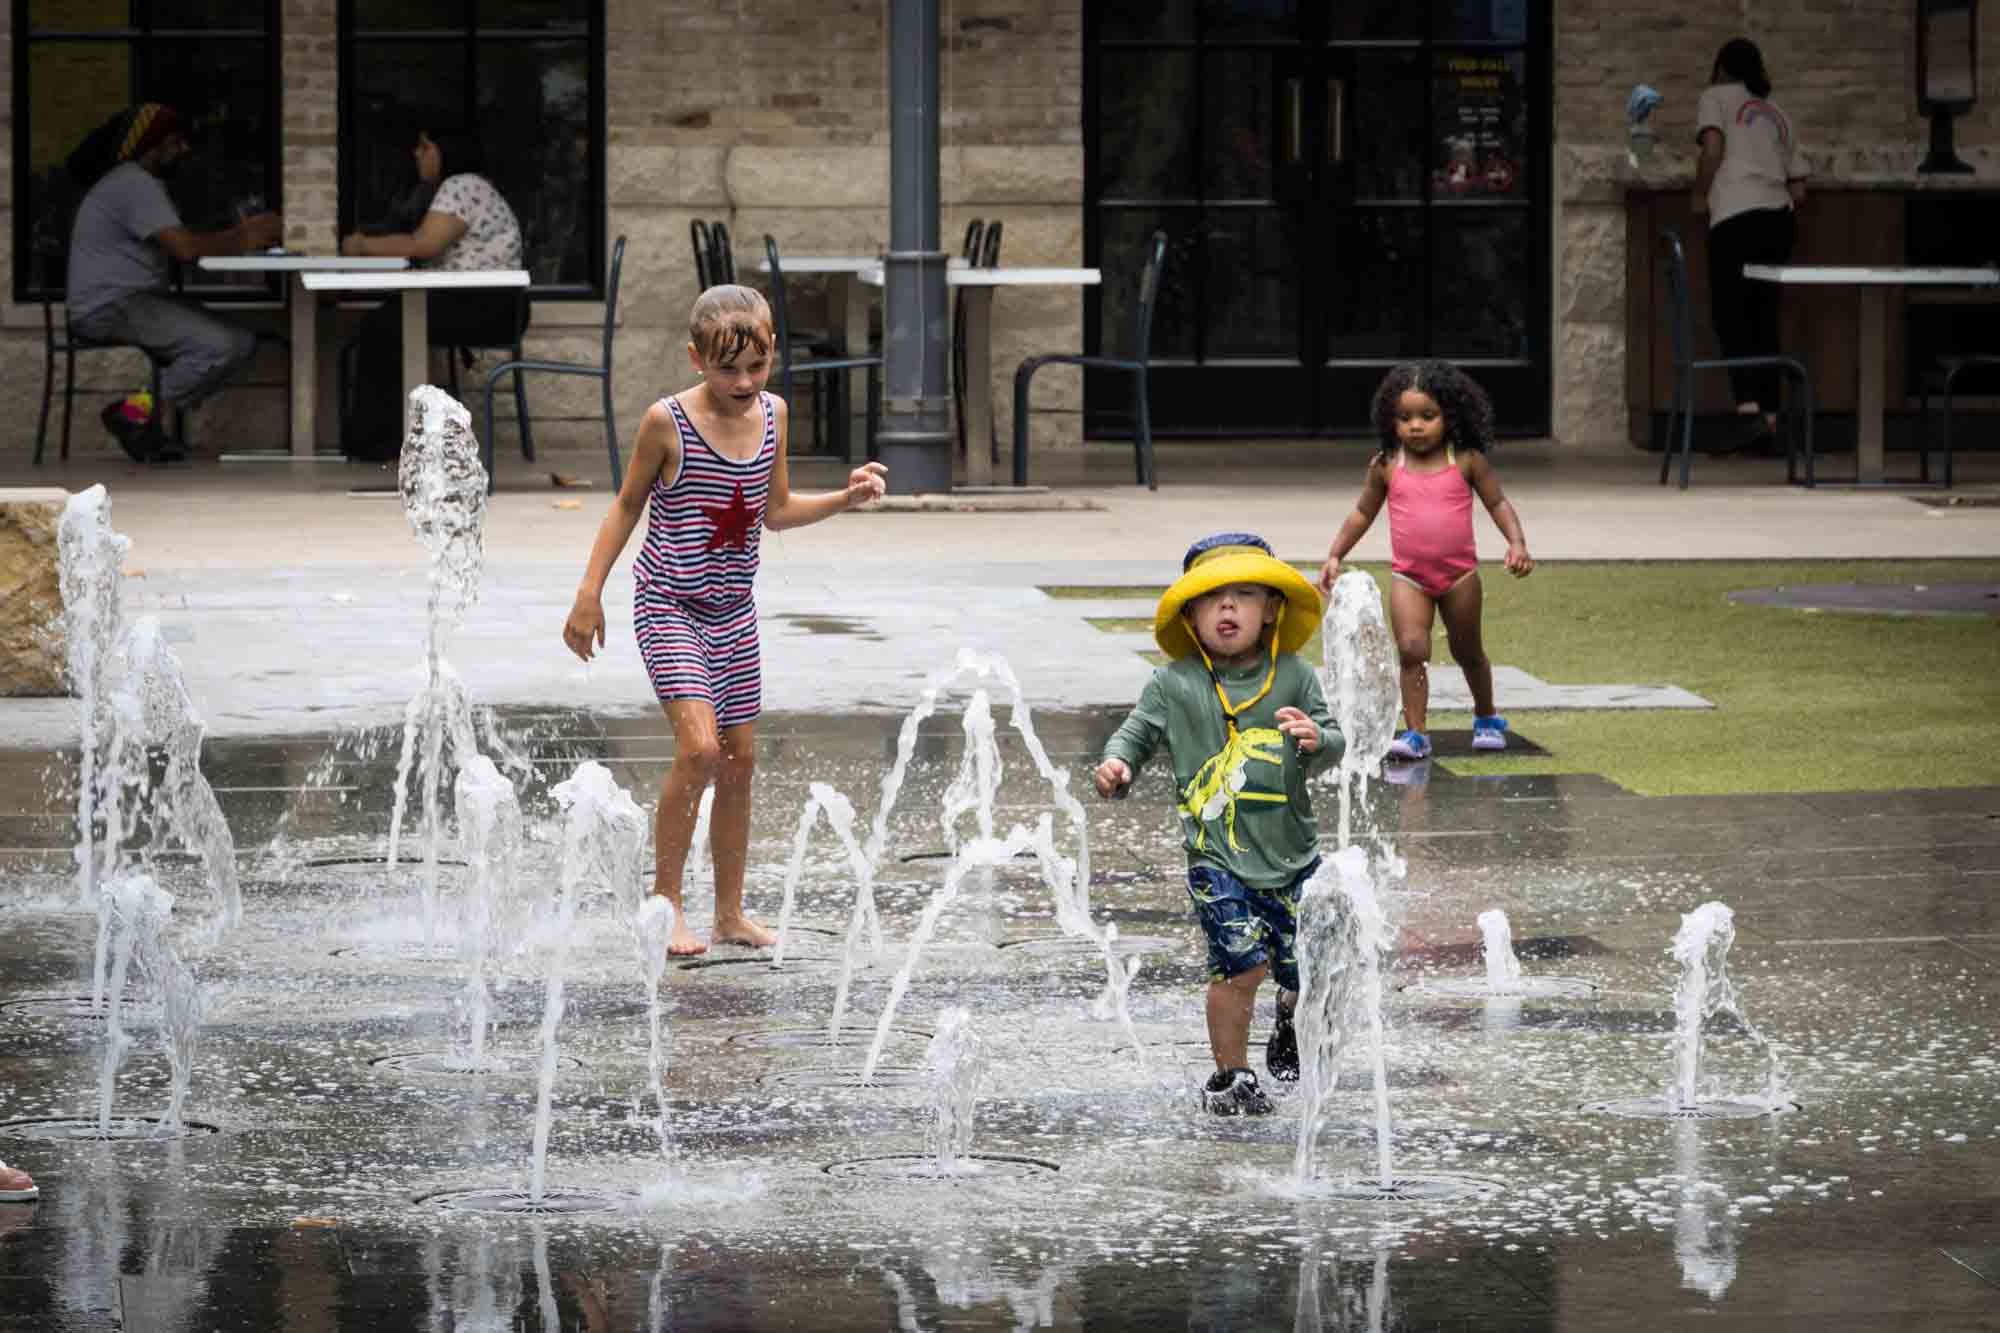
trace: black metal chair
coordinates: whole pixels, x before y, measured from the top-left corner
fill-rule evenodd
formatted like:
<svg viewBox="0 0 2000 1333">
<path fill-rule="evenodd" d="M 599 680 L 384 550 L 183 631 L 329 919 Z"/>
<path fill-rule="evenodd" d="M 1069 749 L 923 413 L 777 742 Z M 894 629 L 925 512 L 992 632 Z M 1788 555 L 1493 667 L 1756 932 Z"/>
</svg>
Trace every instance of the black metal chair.
<svg viewBox="0 0 2000 1333">
<path fill-rule="evenodd" d="M 1047 364 L 1069 364 L 1091 369 L 1117 370 L 1132 374 L 1134 382 L 1134 440 L 1137 483 L 1157 490 L 1150 426 L 1149 397 L 1149 363 L 1151 330 L 1169 243 L 1165 231 L 1156 231 L 1151 238 L 1151 253 L 1139 280 L 1130 356 L 1122 357 L 1080 354 L 1060 354 L 1029 357 L 1021 362 L 1015 375 L 1013 435 L 1014 444 L 1013 483 L 1018 486 L 1027 484 L 1027 471 L 1030 382 L 1034 373 Z"/>
<path fill-rule="evenodd" d="M 1923 435 L 1919 448 L 1920 484 L 1930 484 L 1930 403 L 1933 392 L 1942 394 L 1942 426 L 1940 438 L 1942 457 L 1942 487 L 1950 490 L 1953 485 L 1953 397 L 1957 380 L 1964 371 L 1977 368 L 2000 368 L 2000 354 L 1954 354 L 1941 357 L 1936 368 L 1924 375 L 1921 382 L 1920 423 Z"/>
<path fill-rule="evenodd" d="M 824 395 L 832 410 L 835 437 L 842 455 L 847 455 L 846 426 L 848 415 L 845 388 L 848 370 L 865 369 L 869 372 L 866 410 L 869 457 L 873 457 L 877 405 L 876 380 L 884 360 L 880 354 L 841 355 L 798 360 L 794 356 L 795 341 L 789 331 L 783 271 L 778 246 L 768 233 L 764 238 L 772 287 L 771 302 L 776 323 L 775 335 L 780 363 L 781 394 L 790 406 L 793 402 L 794 375 L 813 377 L 816 389 L 819 375 L 834 375 L 831 393 Z"/>
<path fill-rule="evenodd" d="M 75 366 L 77 354 L 129 350 L 144 351 L 133 344 L 92 340 L 70 331 L 66 312 L 59 328 L 53 311 L 54 301 L 45 299 L 41 302 L 44 328 L 44 378 L 33 462 L 38 467 L 44 459 L 49 412 L 52 404 L 56 357 L 61 354 L 64 364 L 64 378 L 60 458 L 69 459 L 74 396 L 79 389 L 89 392 L 127 392 L 128 385 L 77 384 Z M 151 368 L 149 388 L 157 402 L 159 396 L 162 363 L 148 354 L 147 359 Z M 182 418 L 178 411 L 174 436 L 179 440 L 182 434 Z"/>
<path fill-rule="evenodd" d="M 1675 434 L 1679 433 L 1680 470 L 1679 489 L 1688 487 L 1693 433 L 1693 372 L 1704 370 L 1776 366 L 1797 380 L 1801 401 L 1780 408 L 1780 429 L 1787 441 L 1787 482 L 1798 480 L 1798 464 L 1803 456 L 1805 485 L 1816 485 L 1813 437 L 1814 396 L 1809 373 L 1801 361 L 1781 354 L 1730 358 L 1697 358 L 1694 354 L 1694 325 L 1685 252 L 1677 232 L 1668 229 L 1663 235 L 1671 325 L 1671 350 L 1676 381 L 1667 421 L 1659 482 L 1666 485 L 1675 450 Z M 1797 430 L 1788 429 L 1795 407 L 1797 411 Z"/>
<path fill-rule="evenodd" d="M 965 385 L 966 331 L 966 316 L 963 293 L 953 298 L 952 384 L 954 407 L 954 421 L 959 456 L 965 456 L 967 445 L 964 418 L 966 407 Z M 985 226 L 984 220 L 974 219 L 967 224 L 960 255 L 968 266 L 980 263 Z"/>
<path fill-rule="evenodd" d="M 708 225 L 699 219 L 690 220 L 690 234 L 698 291 L 704 291 L 714 284 L 710 270 L 711 239 Z"/>
<path fill-rule="evenodd" d="M 482 447 L 489 480 L 489 494 L 494 487 L 494 396 L 498 378 L 511 372 L 521 416 L 523 451 L 530 460 L 534 457 L 529 441 L 523 381 L 526 371 L 597 378 L 601 381 L 603 414 L 613 491 L 622 488 L 622 465 L 616 428 L 613 392 L 614 346 L 617 324 L 617 308 L 626 238 L 620 235 L 613 244 L 608 270 L 600 362 L 596 364 L 522 358 L 516 346 L 516 357 L 489 370 L 485 384 Z"/>
</svg>

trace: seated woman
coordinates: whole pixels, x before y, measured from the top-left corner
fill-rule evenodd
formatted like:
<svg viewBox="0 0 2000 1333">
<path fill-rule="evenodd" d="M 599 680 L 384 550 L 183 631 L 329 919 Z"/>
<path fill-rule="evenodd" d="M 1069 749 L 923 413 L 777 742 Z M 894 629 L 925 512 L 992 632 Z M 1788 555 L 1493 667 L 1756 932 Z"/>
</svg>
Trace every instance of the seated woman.
<svg viewBox="0 0 2000 1333">
<path fill-rule="evenodd" d="M 478 140 L 471 134 L 419 131 L 413 153 L 420 180 L 436 188 L 413 231 L 375 235 L 356 232 L 341 239 L 343 255 L 405 257 L 420 267 L 451 271 L 523 268 L 522 230 L 513 210 L 483 171 L 484 159 Z M 405 418 L 401 379 L 401 321 L 399 301 L 390 301 L 365 316 L 354 344 L 356 367 L 344 406 L 343 450 L 353 458 L 390 461 L 400 454 Z M 430 342 L 447 347 L 504 345 L 518 340 L 529 308 L 522 289 L 431 290 L 427 295 Z"/>
</svg>

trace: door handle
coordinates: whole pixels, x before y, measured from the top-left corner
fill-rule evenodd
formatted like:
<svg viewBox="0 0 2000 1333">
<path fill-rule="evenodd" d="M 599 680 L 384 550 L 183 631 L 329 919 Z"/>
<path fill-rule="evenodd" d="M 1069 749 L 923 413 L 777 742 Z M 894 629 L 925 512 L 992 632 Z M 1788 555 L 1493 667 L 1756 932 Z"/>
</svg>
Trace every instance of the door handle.
<svg viewBox="0 0 2000 1333">
<path fill-rule="evenodd" d="M 1327 157 L 1329 162 L 1336 164 L 1346 163 L 1346 148 L 1344 136 L 1346 79 L 1332 76 L 1327 82 Z"/>
<path fill-rule="evenodd" d="M 1302 165 L 1304 153 L 1303 138 L 1304 120 L 1303 77 L 1293 76 L 1284 79 L 1281 83 L 1278 133 L 1279 141 L 1279 159 L 1281 167 L 1296 168 Z"/>
</svg>

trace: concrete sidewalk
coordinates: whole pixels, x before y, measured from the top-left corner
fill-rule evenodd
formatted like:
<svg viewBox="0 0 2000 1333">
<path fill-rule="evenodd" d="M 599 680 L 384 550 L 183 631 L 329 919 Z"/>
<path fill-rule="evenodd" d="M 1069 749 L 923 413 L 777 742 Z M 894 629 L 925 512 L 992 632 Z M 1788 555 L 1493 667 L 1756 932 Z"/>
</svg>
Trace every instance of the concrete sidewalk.
<svg viewBox="0 0 2000 1333">
<path fill-rule="evenodd" d="M 1087 499 L 1096 509 L 858 513 L 792 532 L 764 534 L 760 591 L 768 710 L 903 710 L 928 674 L 967 646 L 1008 656 L 1038 709 L 1129 703 L 1149 671 L 1124 639 L 1091 628 L 1080 605 L 1052 606 L 1042 584 L 1157 584 L 1172 574 L 1191 539 L 1221 529 L 1257 530 L 1286 558 L 1318 559 L 1357 494 L 1368 451 L 1361 442 L 1162 444 L 1158 493 L 1130 485 L 1130 447 L 1093 446 L 1051 481 L 1064 500 Z M 36 469 L 19 462 L 0 470 L 0 484 L 108 485 L 115 526 L 131 538 L 129 613 L 159 615 L 214 735 L 290 733 L 393 722 L 419 683 L 426 595 L 424 559 L 394 495 L 349 496 L 350 487 L 392 485 L 391 471 L 344 464 L 213 464 L 141 469 L 100 455 Z M 1657 455 L 1560 455 L 1546 446 L 1507 444 L 1494 461 L 1538 560 L 2000 556 L 2000 507 L 1933 507 L 1898 492 L 1785 487 L 1780 462 L 1698 458 L 1693 490 L 1657 486 Z M 503 487 L 488 512 L 483 593 L 448 652 L 476 698 L 486 704 L 648 712 L 655 706 L 631 640 L 629 554 L 606 593 L 609 651 L 587 668 L 564 651 L 558 633 L 608 497 L 604 489 L 552 490 L 547 473 L 595 476 L 602 463 L 582 455 L 502 462 Z M 73 702 L 0 699 L 0 731 L 10 745 L 61 745 L 74 735 Z M 1970 455 L 1957 497 L 2000 500 L 2000 455 Z M 794 488 L 821 489 L 845 477 L 842 466 L 799 459 Z M 1358 559 L 1388 558 L 1386 518 L 1356 548 Z M 1490 521 L 1476 518 L 1482 555 L 1497 559 L 1503 548 Z"/>
</svg>

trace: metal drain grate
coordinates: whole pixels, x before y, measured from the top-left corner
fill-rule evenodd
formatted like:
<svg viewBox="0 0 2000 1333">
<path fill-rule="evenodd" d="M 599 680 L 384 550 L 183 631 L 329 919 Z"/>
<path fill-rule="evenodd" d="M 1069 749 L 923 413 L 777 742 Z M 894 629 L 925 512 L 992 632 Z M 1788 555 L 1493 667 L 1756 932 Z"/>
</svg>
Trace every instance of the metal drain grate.
<svg viewBox="0 0 2000 1333">
<path fill-rule="evenodd" d="M 830 1176 L 945 1185 L 1031 1177 L 1060 1172 L 1060 1167 L 1052 1162 L 1015 1155 L 973 1153 L 957 1159 L 951 1169 L 941 1169 L 932 1154 L 905 1153 L 846 1159 L 828 1164 L 821 1169 Z"/>
<path fill-rule="evenodd" d="M 1299 1190 L 1300 1197 L 1316 1200 L 1387 1203 L 1428 1203 L 1492 1197 L 1504 1188 L 1497 1182 L 1476 1177 L 1446 1174 L 1399 1174 L 1391 1177 L 1386 1183 L 1380 1179 L 1340 1178 L 1318 1178 Z"/>
<path fill-rule="evenodd" d="M 1672 1103 L 1660 1095 L 1583 1103 L 1579 1109 L 1587 1113 L 1612 1115 L 1631 1118 L 1677 1121 L 1732 1120 L 1760 1119 L 1797 1110 L 1796 1103 L 1771 1104 L 1758 1100 L 1719 1098 L 1700 1100 L 1692 1104 Z"/>
<path fill-rule="evenodd" d="M 108 1017 L 109 1005 L 95 1006 L 90 995 L 57 995 L 24 998 L 0 1003 L 0 1009 L 12 1015 L 40 1018 L 103 1021 Z M 125 1021 L 141 1024 L 156 1023 L 161 1015 L 158 1006 L 144 1002 L 139 997 L 127 996 L 121 1004 L 121 1016 Z"/>
<path fill-rule="evenodd" d="M 390 943 L 367 943 L 342 947 L 332 951 L 330 956 L 408 962 L 455 962 L 461 959 L 456 945 L 438 944 L 426 944 L 409 940 Z"/>
<path fill-rule="evenodd" d="M 1035 957 L 1079 957 L 1102 958 L 1103 948 L 1099 942 L 1079 936 L 1049 936 L 1028 938 L 1002 942 L 997 948 Z M 1119 937 L 1113 944 L 1113 955 L 1119 957 L 1166 952 L 1178 948 L 1179 941 L 1161 937 L 1133 935 Z"/>
<path fill-rule="evenodd" d="M 830 1040 L 827 1027 L 798 1027 L 739 1033 L 727 1038 L 727 1044 L 759 1048 L 837 1050 L 866 1050 L 875 1033 L 874 1027 L 846 1026 L 841 1029 L 839 1041 Z M 889 1035 L 893 1038 L 928 1041 L 933 1034 L 929 1031 L 907 1028 L 892 1028 Z"/>
<path fill-rule="evenodd" d="M 538 1073 L 541 1061 L 539 1055 L 486 1053 L 476 1065 L 468 1052 L 408 1052 L 379 1057 L 369 1061 L 372 1066 L 393 1071 L 445 1076 L 524 1075 Z M 584 1068 L 582 1062 L 573 1057 L 558 1055 L 558 1067 L 567 1070 Z"/>
<path fill-rule="evenodd" d="M 1522 976 L 1516 989 L 1500 993 L 1492 990 L 1484 977 L 1424 979 L 1403 988 L 1408 992 L 1468 999 L 1486 1000 L 1593 999 L 1599 988 L 1595 983 L 1579 978 L 1555 976 Z"/>
<path fill-rule="evenodd" d="M 871 1079 L 864 1082 L 860 1069 L 796 1069 L 777 1072 L 762 1080 L 768 1086 L 862 1089 L 867 1090 L 918 1085 L 927 1081 L 926 1070 L 910 1067 L 877 1067 Z"/>
<path fill-rule="evenodd" d="M 614 1211 L 622 1201 L 618 1196 L 582 1189 L 549 1189 L 538 1198 L 518 1189 L 476 1188 L 444 1191 L 418 1196 L 414 1202 L 430 1204 L 445 1211 L 516 1216 L 566 1216 Z"/>
<path fill-rule="evenodd" d="M 103 1127 L 95 1117 L 45 1117 L 0 1122 L 0 1137 L 58 1142 L 167 1141 L 218 1134 L 219 1127 L 204 1122 L 184 1121 L 172 1128 L 156 1117 L 113 1116 Z"/>
</svg>

